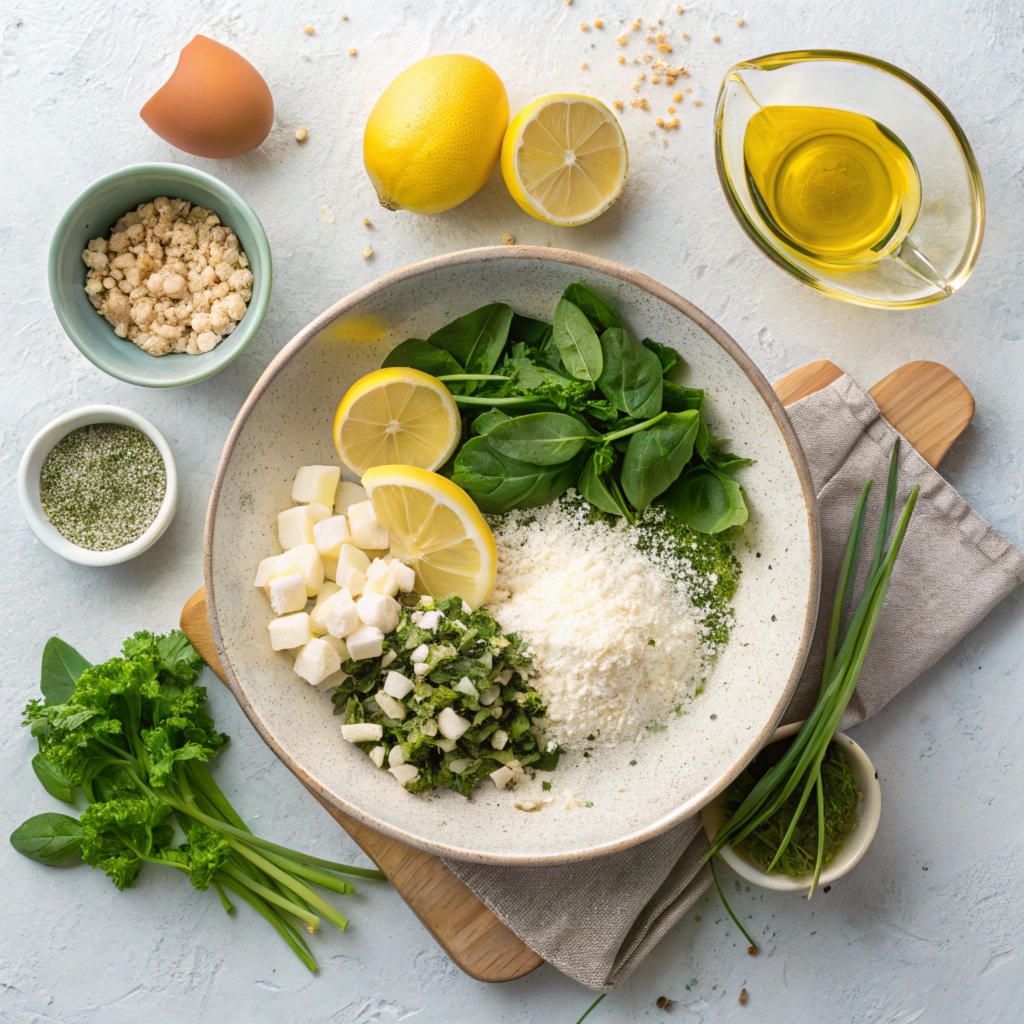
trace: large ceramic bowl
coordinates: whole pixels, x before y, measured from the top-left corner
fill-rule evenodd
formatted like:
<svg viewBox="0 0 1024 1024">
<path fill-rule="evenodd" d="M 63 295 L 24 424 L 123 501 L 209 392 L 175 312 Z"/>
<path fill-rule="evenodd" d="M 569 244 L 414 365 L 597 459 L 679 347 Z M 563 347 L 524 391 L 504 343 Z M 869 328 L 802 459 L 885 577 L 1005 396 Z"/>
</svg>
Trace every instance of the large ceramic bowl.
<svg viewBox="0 0 1024 1024">
<path fill-rule="evenodd" d="M 730 782 L 770 737 L 798 681 L 814 626 L 819 588 L 818 526 L 814 495 L 803 453 L 772 387 L 734 341 L 699 309 L 649 277 L 594 257 L 546 248 L 504 247 L 455 253 L 396 271 L 348 296 L 301 331 L 268 367 L 244 405 L 226 443 L 209 507 L 205 543 L 205 573 L 212 630 L 232 691 L 263 738 L 296 775 L 335 806 L 383 833 L 443 856 L 501 864 L 532 865 L 559 863 L 621 850 L 655 836 L 699 810 Z M 515 808 L 516 794 L 483 784 L 469 801 L 448 790 L 428 796 L 410 796 L 388 773 L 376 771 L 361 750 L 343 741 L 329 699 L 294 676 L 289 655 L 270 651 L 266 628 L 271 614 L 253 580 L 258 561 L 275 548 L 274 515 L 288 505 L 292 478 L 301 463 L 338 464 L 330 433 L 336 405 L 354 380 L 378 366 L 391 347 L 408 337 L 423 337 L 460 314 L 491 301 L 506 301 L 521 313 L 549 318 L 565 286 L 580 278 L 609 298 L 634 334 L 672 344 L 682 353 L 692 382 L 708 389 L 707 412 L 716 434 L 733 438 L 734 449 L 757 460 L 741 477 L 753 512 L 737 553 L 743 567 L 732 637 L 700 697 L 664 731 L 647 733 L 643 742 L 565 756 L 551 778 L 553 802 L 531 814 Z"/>
</svg>

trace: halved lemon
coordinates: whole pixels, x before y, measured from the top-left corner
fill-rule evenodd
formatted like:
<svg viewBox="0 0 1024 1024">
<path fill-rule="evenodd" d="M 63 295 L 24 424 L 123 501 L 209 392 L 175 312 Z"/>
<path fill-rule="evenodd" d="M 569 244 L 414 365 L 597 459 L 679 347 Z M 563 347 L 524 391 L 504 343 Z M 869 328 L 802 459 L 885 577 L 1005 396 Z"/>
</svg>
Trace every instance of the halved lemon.
<svg viewBox="0 0 1024 1024">
<path fill-rule="evenodd" d="M 421 371 L 405 367 L 390 367 L 371 372 L 352 385 L 338 406 L 334 423 L 334 441 L 339 455 L 346 466 L 360 475 L 373 466 L 401 464 L 432 470 L 442 466 L 456 448 L 461 433 L 461 420 L 454 398 L 441 381 Z"/>
<path fill-rule="evenodd" d="M 505 183 L 515 201 L 530 215 L 556 225 L 575 226 L 592 220 L 607 210 L 620 194 L 628 173 L 628 152 L 621 126 L 611 110 L 598 99 L 579 94 L 552 94 L 536 99 L 517 114 L 508 127 L 502 144 L 501 167 Z"/>
<path fill-rule="evenodd" d="M 496 569 L 496 548 L 493 533 L 468 494 L 448 479 L 432 472 L 406 465 L 388 465 L 371 468 L 362 477 L 362 484 L 373 504 L 378 521 L 390 528 L 391 554 L 415 569 L 417 591 L 438 599 L 458 595 L 475 609 L 487 601 L 493 589 Z"/>
</svg>

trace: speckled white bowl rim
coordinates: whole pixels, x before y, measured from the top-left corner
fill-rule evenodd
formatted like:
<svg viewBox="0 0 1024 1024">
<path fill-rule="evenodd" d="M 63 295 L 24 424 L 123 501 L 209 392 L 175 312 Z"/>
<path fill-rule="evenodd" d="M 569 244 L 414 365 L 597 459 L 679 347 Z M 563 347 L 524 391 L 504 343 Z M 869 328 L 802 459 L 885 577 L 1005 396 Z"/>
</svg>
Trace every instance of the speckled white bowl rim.
<svg viewBox="0 0 1024 1024">
<path fill-rule="evenodd" d="M 131 410 L 111 405 L 91 405 L 68 412 L 50 422 L 35 435 L 25 450 L 19 467 L 18 482 L 19 498 L 29 526 L 40 541 L 61 557 L 79 564 L 101 567 L 119 564 L 134 558 L 155 544 L 169 526 L 176 510 L 178 491 L 176 464 L 171 449 L 163 436 L 152 423 Z M 107 551 L 94 551 L 74 544 L 56 530 L 43 512 L 39 495 L 39 480 L 42 464 L 51 449 L 67 434 L 80 427 L 101 423 L 112 423 L 134 427 L 143 433 L 154 443 L 161 455 L 165 467 L 167 482 L 163 501 L 155 519 L 141 536 L 127 545 Z"/>
<path fill-rule="evenodd" d="M 858 810 L 858 825 L 833 861 L 822 871 L 817 888 L 829 885 L 848 874 L 860 863 L 874 839 L 881 818 L 881 790 L 874 765 L 862 747 L 845 733 L 836 731 L 831 738 L 840 744 L 860 785 L 863 799 Z M 807 893 L 811 880 L 811 873 L 795 877 L 779 873 L 768 874 L 728 846 L 719 855 L 741 877 L 753 884 L 773 891 Z M 713 840 L 724 820 L 723 793 L 707 804 L 701 811 L 703 827 L 709 840 Z M 795 735 L 804 723 L 796 722 L 779 728 L 772 736 L 768 744 Z"/>
<path fill-rule="evenodd" d="M 366 825 L 393 838 L 442 857 L 518 867 L 554 865 L 607 855 L 630 848 L 662 833 L 691 816 L 725 789 L 771 737 L 797 686 L 812 642 L 817 615 L 821 573 L 820 528 L 816 496 L 807 460 L 785 410 L 769 382 L 735 340 L 699 308 L 646 274 L 588 254 L 540 246 L 499 246 L 463 250 L 408 265 L 367 284 L 336 303 L 300 331 L 269 364 L 239 411 L 225 444 L 211 494 L 204 534 L 204 572 L 208 613 L 213 639 L 227 678 L 227 686 L 264 740 L 299 780 L 323 800 Z M 231 457 L 247 420 L 268 387 L 300 350 L 330 324 L 362 302 L 402 282 L 451 266 L 506 259 L 547 261 L 585 269 L 623 281 L 672 306 L 702 329 L 736 362 L 762 398 L 781 432 L 799 479 L 809 528 L 810 581 L 802 634 L 789 678 L 770 719 L 738 756 L 731 770 L 712 786 L 649 825 L 613 840 L 588 848 L 550 854 L 494 854 L 423 839 L 348 803 L 304 768 L 277 742 L 248 700 L 227 656 L 217 612 L 213 567 L 213 539 L 219 498 Z"/>
</svg>

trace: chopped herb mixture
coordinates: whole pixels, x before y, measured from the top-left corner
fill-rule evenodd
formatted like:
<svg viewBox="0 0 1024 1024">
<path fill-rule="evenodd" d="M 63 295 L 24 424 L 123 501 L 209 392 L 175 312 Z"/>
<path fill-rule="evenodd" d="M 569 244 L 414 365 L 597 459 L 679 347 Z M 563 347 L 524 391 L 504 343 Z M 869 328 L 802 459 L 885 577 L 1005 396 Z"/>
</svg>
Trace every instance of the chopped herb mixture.
<svg viewBox="0 0 1024 1024">
<path fill-rule="evenodd" d="M 80 547 L 96 551 L 105 551 L 120 548 L 138 539 L 154 521 L 162 505 L 167 485 L 166 469 L 161 455 L 155 444 L 138 429 L 120 424 L 105 423 L 85 426 L 72 431 L 58 442 L 44 459 L 40 475 L 40 500 L 45 515 L 62 536 Z"/>
<path fill-rule="evenodd" d="M 467 797 L 481 780 L 498 771 L 495 781 L 500 787 L 526 769 L 553 770 L 561 752 L 544 744 L 535 721 L 544 717 L 546 709 L 539 693 L 530 685 L 531 659 L 524 641 L 515 633 L 503 633 L 496 619 L 484 607 L 471 612 L 458 596 L 438 601 L 412 593 L 401 597 L 403 606 L 398 628 L 384 639 L 384 657 L 345 662 L 341 668 L 349 677 L 333 692 L 336 714 L 344 714 L 345 724 L 371 723 L 382 727 L 382 739 L 357 744 L 381 767 L 408 764 L 420 773 L 405 785 L 413 793 L 446 786 Z"/>
</svg>

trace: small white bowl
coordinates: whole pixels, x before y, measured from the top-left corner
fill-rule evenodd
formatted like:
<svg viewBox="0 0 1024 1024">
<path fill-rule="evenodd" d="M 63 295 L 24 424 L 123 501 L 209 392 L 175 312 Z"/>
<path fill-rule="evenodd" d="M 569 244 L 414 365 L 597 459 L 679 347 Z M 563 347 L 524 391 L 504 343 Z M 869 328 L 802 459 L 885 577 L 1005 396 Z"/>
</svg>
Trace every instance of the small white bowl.
<svg viewBox="0 0 1024 1024">
<path fill-rule="evenodd" d="M 19 497 L 27 520 L 35 536 L 53 551 L 69 561 L 92 566 L 108 566 L 128 561 L 145 551 L 157 541 L 171 522 L 176 509 L 178 490 L 176 466 L 172 451 L 163 436 L 148 420 L 130 410 L 108 405 L 92 405 L 75 410 L 58 417 L 37 433 L 28 446 L 20 463 L 18 479 Z M 51 449 L 70 432 L 81 427 L 101 423 L 111 423 L 133 427 L 147 436 L 159 449 L 166 471 L 166 489 L 163 501 L 156 517 L 144 533 L 134 541 L 119 548 L 105 551 L 93 551 L 74 544 L 59 533 L 47 518 L 41 504 L 39 484 L 42 465 Z"/>
<path fill-rule="evenodd" d="M 861 796 L 857 808 L 858 824 L 832 862 L 823 870 L 818 883 L 819 888 L 833 883 L 851 871 L 865 855 L 876 833 L 881 814 L 881 792 L 874 766 L 862 748 L 846 734 L 836 731 L 832 739 L 839 744 L 856 779 Z M 720 851 L 720 856 L 734 871 L 748 882 L 770 890 L 805 893 L 810 889 L 812 873 L 794 877 L 779 872 L 768 874 L 731 847 L 727 846 Z M 701 816 L 706 835 L 712 841 L 726 821 L 726 792 L 702 809 Z M 797 722 L 777 729 L 768 744 L 795 735 L 803 723 Z"/>
</svg>

